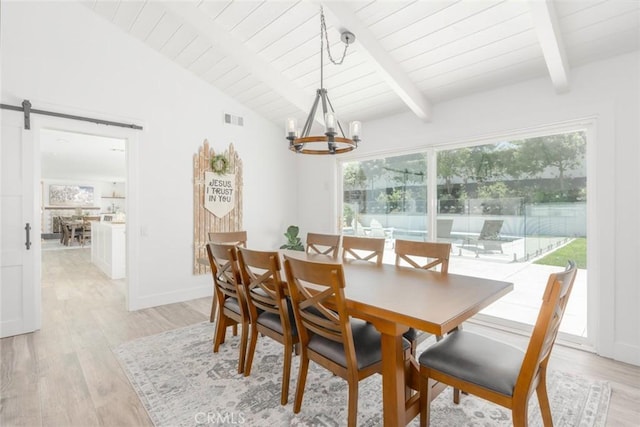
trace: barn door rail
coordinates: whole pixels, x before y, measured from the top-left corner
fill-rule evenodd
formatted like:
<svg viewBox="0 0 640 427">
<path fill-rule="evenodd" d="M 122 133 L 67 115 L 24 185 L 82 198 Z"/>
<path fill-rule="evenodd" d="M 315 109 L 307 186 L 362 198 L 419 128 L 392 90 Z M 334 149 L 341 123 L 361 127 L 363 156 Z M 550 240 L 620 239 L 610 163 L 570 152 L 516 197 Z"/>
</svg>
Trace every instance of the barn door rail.
<svg viewBox="0 0 640 427">
<path fill-rule="evenodd" d="M 29 100 L 24 100 L 21 106 L 17 106 L 5 104 L 0 104 L 0 109 L 3 109 L 22 112 L 24 113 L 24 128 L 28 130 L 30 127 L 30 114 L 36 114 L 45 115 L 74 120 L 85 121 L 105 125 L 121 127 L 142 130 L 142 126 L 137 125 L 86 117 L 67 114 L 30 108 L 33 107 Z"/>
</svg>

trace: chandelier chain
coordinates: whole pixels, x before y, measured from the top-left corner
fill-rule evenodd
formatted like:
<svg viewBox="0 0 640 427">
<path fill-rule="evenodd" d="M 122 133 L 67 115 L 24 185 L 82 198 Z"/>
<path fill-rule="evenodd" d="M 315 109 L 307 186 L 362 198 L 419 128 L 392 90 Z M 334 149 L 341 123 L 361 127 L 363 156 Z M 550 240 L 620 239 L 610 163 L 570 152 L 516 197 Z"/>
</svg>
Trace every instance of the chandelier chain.
<svg viewBox="0 0 640 427">
<path fill-rule="evenodd" d="M 334 60 L 331 53 L 330 48 L 324 13 L 322 6 L 321 9 L 321 53 L 323 49 L 323 42 L 326 41 L 327 49 L 327 53 L 329 58 L 334 65 L 341 65 L 345 59 L 347 50 L 350 44 L 346 43 L 345 44 L 344 50 L 342 54 L 342 58 L 338 61 Z M 324 40 L 322 39 L 324 35 Z"/>
<path fill-rule="evenodd" d="M 297 128 L 297 119 L 288 117 L 286 124 L 286 138 L 289 142 L 289 149 L 299 154 L 324 155 L 332 155 L 346 153 L 356 149 L 361 139 L 361 124 L 357 121 L 352 121 L 349 126 L 350 136 L 346 134 L 336 114 L 323 83 L 324 57 L 324 43 L 327 43 L 327 54 L 333 65 L 341 65 L 346 57 L 348 45 L 355 41 L 355 35 L 348 31 L 343 31 L 340 38 L 345 45 L 340 61 L 335 60 L 331 53 L 326 22 L 322 6 L 321 5 L 320 40 L 320 87 L 316 92 L 316 97 L 302 129 Z M 310 135 L 312 126 L 319 107 L 321 108 L 324 119 L 324 131 L 318 135 Z M 327 148 L 321 148 L 323 144 Z"/>
</svg>

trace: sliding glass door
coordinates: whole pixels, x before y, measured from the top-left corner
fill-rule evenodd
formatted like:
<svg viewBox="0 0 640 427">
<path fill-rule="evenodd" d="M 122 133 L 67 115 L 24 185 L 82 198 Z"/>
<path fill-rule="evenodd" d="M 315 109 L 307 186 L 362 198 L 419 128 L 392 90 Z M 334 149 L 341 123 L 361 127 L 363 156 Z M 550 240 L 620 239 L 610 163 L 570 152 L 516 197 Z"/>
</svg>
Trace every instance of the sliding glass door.
<svg viewBox="0 0 640 427">
<path fill-rule="evenodd" d="M 580 269 L 563 323 L 560 331 L 581 338 L 587 337 L 587 271 L 586 258 L 587 202 L 586 133 L 581 129 L 526 138 L 463 146 L 429 148 L 422 152 L 341 163 L 343 233 L 367 236 L 383 236 L 387 238 L 387 252 L 385 262 L 393 263 L 393 241 L 397 239 L 450 242 L 452 246 L 449 272 L 507 280 L 515 283 L 515 290 L 482 312 L 482 319 L 525 329 L 534 323 L 548 275 L 563 268 L 569 259 L 576 260 Z"/>
</svg>

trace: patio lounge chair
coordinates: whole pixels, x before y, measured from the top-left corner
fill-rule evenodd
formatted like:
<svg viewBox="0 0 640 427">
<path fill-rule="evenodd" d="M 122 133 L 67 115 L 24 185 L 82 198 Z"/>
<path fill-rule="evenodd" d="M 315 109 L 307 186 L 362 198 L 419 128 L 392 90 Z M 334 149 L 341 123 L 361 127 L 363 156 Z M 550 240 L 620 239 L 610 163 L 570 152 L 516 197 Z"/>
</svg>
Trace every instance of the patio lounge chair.
<svg viewBox="0 0 640 427">
<path fill-rule="evenodd" d="M 451 239 L 452 237 L 451 235 L 453 223 L 453 219 L 437 218 L 437 239 L 441 240 L 449 241 L 446 239 Z"/>
<path fill-rule="evenodd" d="M 485 220 L 480 233 L 478 237 L 468 237 L 464 245 L 462 246 L 471 246 L 475 251 L 477 258 L 480 251 L 487 252 L 493 252 L 498 251 L 503 254 L 502 243 L 507 241 L 501 238 L 500 233 L 503 224 L 503 220 Z"/>
</svg>

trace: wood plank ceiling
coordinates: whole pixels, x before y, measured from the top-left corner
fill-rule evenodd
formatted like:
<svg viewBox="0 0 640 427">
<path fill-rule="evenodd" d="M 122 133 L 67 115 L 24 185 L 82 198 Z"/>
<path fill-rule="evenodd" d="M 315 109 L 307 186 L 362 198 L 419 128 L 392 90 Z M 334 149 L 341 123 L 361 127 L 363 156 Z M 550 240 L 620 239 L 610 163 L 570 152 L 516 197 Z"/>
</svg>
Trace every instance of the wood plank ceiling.
<svg viewBox="0 0 640 427">
<path fill-rule="evenodd" d="M 413 111 L 420 119 L 429 120 L 433 103 L 537 77 L 548 77 L 551 90 L 561 93 L 571 89 L 571 67 L 640 49 L 640 0 L 455 0 L 397 1 L 339 1 L 323 3 L 333 56 L 339 58 L 343 49 L 339 32 L 346 28 L 357 36 L 341 66 L 331 65 L 325 56 L 324 82 L 334 106 L 342 121 L 359 120 L 363 121 L 404 111 Z M 133 36 L 270 120 L 283 125 L 286 117 L 305 119 L 319 85 L 320 3 L 305 1 L 268 1 L 234 0 L 162 2 L 156 1 L 98 1 L 84 1 L 94 11 Z"/>
</svg>

